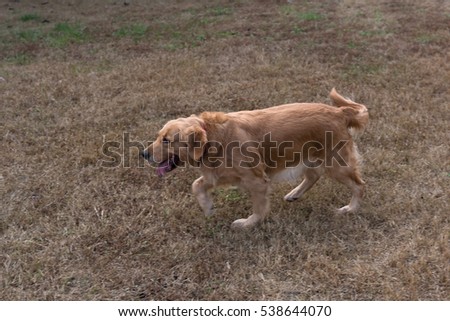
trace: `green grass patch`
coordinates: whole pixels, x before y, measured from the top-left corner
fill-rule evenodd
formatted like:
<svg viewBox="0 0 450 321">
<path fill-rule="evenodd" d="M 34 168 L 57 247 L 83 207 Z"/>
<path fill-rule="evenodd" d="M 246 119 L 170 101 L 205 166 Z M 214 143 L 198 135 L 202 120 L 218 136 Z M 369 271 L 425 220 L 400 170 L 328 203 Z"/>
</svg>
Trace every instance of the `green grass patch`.
<svg viewBox="0 0 450 321">
<path fill-rule="evenodd" d="M 211 24 L 215 22 L 218 19 L 212 18 L 204 17 L 197 20 L 196 18 L 196 24 L 200 26 L 206 26 Z"/>
<path fill-rule="evenodd" d="M 186 8 L 188 9 L 184 9 L 180 12 L 185 13 L 187 13 L 193 16 L 198 15 L 199 11 L 198 9 L 194 8 Z"/>
<path fill-rule="evenodd" d="M 217 34 L 218 37 L 221 38 L 228 38 L 236 36 L 240 35 L 239 34 L 239 32 L 230 30 L 225 30 L 223 31 L 219 31 Z"/>
<path fill-rule="evenodd" d="M 322 20 L 323 18 L 324 17 L 320 14 L 315 12 L 301 12 L 296 15 L 300 20 L 309 21 L 313 21 Z"/>
<path fill-rule="evenodd" d="M 382 70 L 382 66 L 377 64 L 362 64 L 354 63 L 345 68 L 346 69 L 344 73 L 347 78 L 362 79 L 363 79 L 369 75 L 375 75 L 381 72 Z"/>
<path fill-rule="evenodd" d="M 241 201 L 245 199 L 245 197 L 240 190 L 233 188 L 218 188 L 220 189 L 216 189 L 214 193 L 220 198 L 224 199 L 226 201 L 236 202 Z"/>
<path fill-rule="evenodd" d="M 195 37 L 195 39 L 197 43 L 199 42 L 203 42 L 207 40 L 207 38 L 206 34 L 202 33 L 198 34 Z"/>
<path fill-rule="evenodd" d="M 37 21 L 41 20 L 41 17 L 38 15 L 34 13 L 27 13 L 29 14 L 25 14 L 20 17 L 20 20 L 23 22 L 33 21 Z"/>
<path fill-rule="evenodd" d="M 26 29 L 28 30 L 24 30 L 18 31 L 16 35 L 17 37 L 20 41 L 29 43 L 30 42 L 36 42 L 44 37 L 44 33 L 42 30 L 36 29 Z"/>
<path fill-rule="evenodd" d="M 182 32 L 174 25 L 165 23 L 161 23 L 157 28 L 155 33 L 157 38 L 160 43 L 161 47 L 166 49 L 170 51 L 175 51 L 186 47 L 186 35 Z"/>
<path fill-rule="evenodd" d="M 71 43 L 80 43 L 86 40 L 87 38 L 86 28 L 79 24 L 73 24 L 66 22 L 56 24 L 52 31 L 47 35 L 47 41 L 51 46 L 56 47 L 63 47 Z"/>
<path fill-rule="evenodd" d="M 285 5 L 280 8 L 280 12 L 285 15 L 294 17 L 300 20 L 305 21 L 315 21 L 324 19 L 323 15 L 313 11 L 305 11 L 307 12 L 298 11 L 297 9 L 290 5 Z"/>
<path fill-rule="evenodd" d="M 417 37 L 416 36 L 416 41 L 421 44 L 428 44 L 433 42 L 438 39 L 437 38 L 437 37 L 433 35 L 423 34 Z"/>
<path fill-rule="evenodd" d="M 220 16 L 231 15 L 232 13 L 232 12 L 231 8 L 225 7 L 219 7 L 221 6 L 213 8 L 210 11 L 212 15 L 216 16 Z"/>
<path fill-rule="evenodd" d="M 194 24 L 188 24 L 186 27 L 164 23 L 155 28 L 155 34 L 161 47 L 171 51 L 175 51 L 179 49 L 196 47 L 200 46 L 211 39 L 226 38 L 236 34 L 232 31 L 228 31 L 214 32 L 210 33 L 206 31 L 206 29 Z"/>
<path fill-rule="evenodd" d="M 290 5 L 284 5 L 280 7 L 280 12 L 285 15 L 292 15 L 296 13 L 297 12 L 295 8 Z"/>
<path fill-rule="evenodd" d="M 348 48 L 350 49 L 354 49 L 358 47 L 359 46 L 356 42 L 350 41 L 347 45 Z"/>
<path fill-rule="evenodd" d="M 19 54 L 9 57 L 5 60 L 8 61 L 10 63 L 17 65 L 26 65 L 30 63 L 31 63 L 32 60 L 30 56 L 24 53 L 19 53 Z"/>
<path fill-rule="evenodd" d="M 221 31 L 217 33 L 218 38 L 228 38 L 232 37 L 240 35 L 238 34 L 240 33 L 235 31 L 229 30 L 224 30 L 226 31 Z"/>
<path fill-rule="evenodd" d="M 114 32 L 113 35 L 119 38 L 121 38 L 128 37 L 133 39 L 134 41 L 138 41 L 144 38 L 147 33 L 149 28 L 147 25 L 141 23 L 137 23 L 131 25 L 122 27 Z"/>
<path fill-rule="evenodd" d="M 305 30 L 302 28 L 298 26 L 294 26 L 292 29 L 291 33 L 295 35 L 299 35 L 303 33 Z"/>
<path fill-rule="evenodd" d="M 387 36 L 388 32 L 384 30 L 363 30 L 359 32 L 359 35 L 366 37 Z"/>
<path fill-rule="evenodd" d="M 382 24 L 384 22 L 384 18 L 383 14 L 380 10 L 376 10 L 375 13 L 375 22 L 378 24 Z"/>
</svg>

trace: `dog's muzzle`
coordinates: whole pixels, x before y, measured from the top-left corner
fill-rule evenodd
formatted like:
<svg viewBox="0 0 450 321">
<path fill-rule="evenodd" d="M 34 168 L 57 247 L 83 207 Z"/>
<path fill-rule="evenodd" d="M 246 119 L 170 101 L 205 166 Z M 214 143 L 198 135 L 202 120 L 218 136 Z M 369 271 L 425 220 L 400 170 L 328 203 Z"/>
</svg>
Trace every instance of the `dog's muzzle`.
<svg viewBox="0 0 450 321">
<path fill-rule="evenodd" d="M 178 156 L 177 155 L 173 155 L 166 160 L 159 163 L 154 161 L 153 156 L 147 151 L 145 151 L 141 153 L 142 157 L 151 163 L 156 164 L 157 164 L 156 171 L 157 175 L 161 177 L 163 176 L 174 169 L 180 164 L 180 160 Z"/>
<path fill-rule="evenodd" d="M 145 159 L 150 162 L 154 162 L 153 159 L 152 155 L 149 154 L 147 150 L 146 150 L 142 152 L 141 151 L 141 156 Z"/>
</svg>

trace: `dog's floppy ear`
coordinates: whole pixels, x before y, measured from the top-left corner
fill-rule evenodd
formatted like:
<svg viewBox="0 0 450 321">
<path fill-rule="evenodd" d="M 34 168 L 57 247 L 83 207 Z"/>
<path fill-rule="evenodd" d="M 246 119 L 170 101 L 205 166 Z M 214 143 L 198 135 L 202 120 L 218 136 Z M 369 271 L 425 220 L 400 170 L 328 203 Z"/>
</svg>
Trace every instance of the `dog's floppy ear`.
<svg viewBox="0 0 450 321">
<path fill-rule="evenodd" d="M 183 135 L 188 145 L 188 153 L 191 158 L 196 161 L 199 161 L 203 154 L 205 146 L 207 142 L 207 137 L 205 129 L 198 125 L 194 125 L 185 129 Z"/>
</svg>

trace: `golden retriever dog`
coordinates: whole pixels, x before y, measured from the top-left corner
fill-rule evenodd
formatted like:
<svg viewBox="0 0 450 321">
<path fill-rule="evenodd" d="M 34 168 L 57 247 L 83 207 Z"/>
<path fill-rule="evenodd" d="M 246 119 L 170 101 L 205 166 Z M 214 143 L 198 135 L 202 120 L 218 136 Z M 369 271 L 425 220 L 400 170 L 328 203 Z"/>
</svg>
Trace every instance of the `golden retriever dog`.
<svg viewBox="0 0 450 321">
<path fill-rule="evenodd" d="M 343 97 L 333 87 L 330 97 L 335 107 L 317 103 L 296 103 L 256 110 L 226 113 L 218 112 L 205 112 L 201 114 L 169 121 L 160 131 L 155 141 L 143 152 L 143 156 L 152 163 L 157 164 L 156 172 L 161 176 L 179 166 L 188 164 L 199 169 L 202 175 L 192 183 L 192 189 L 205 215 L 211 215 L 213 210 L 212 189 L 221 185 L 233 185 L 249 190 L 254 212 L 247 218 L 242 218 L 233 222 L 232 228 L 250 228 L 268 216 L 270 210 L 269 197 L 271 183 L 286 180 L 294 181 L 303 178 L 302 182 L 285 196 L 284 200 L 291 202 L 300 198 L 325 174 L 348 186 L 353 194 L 349 204 L 337 210 L 340 213 L 355 212 L 358 208 L 364 192 L 364 183 L 360 175 L 358 163 L 360 158 L 351 136 L 362 132 L 368 123 L 368 112 L 365 106 Z"/>
</svg>

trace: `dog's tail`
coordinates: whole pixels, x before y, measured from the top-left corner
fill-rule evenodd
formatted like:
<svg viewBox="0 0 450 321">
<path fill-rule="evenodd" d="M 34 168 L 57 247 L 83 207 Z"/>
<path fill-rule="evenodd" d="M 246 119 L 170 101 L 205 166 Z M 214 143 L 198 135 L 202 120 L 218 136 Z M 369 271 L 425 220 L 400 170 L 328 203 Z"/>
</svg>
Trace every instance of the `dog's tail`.
<svg viewBox="0 0 450 321">
<path fill-rule="evenodd" d="M 363 105 L 355 102 L 338 94 L 334 87 L 330 93 L 330 97 L 332 101 L 335 106 L 339 107 L 345 116 L 347 121 L 347 127 L 352 130 L 354 134 L 359 135 L 363 133 L 366 126 L 367 126 L 369 119 L 368 109 Z"/>
</svg>

